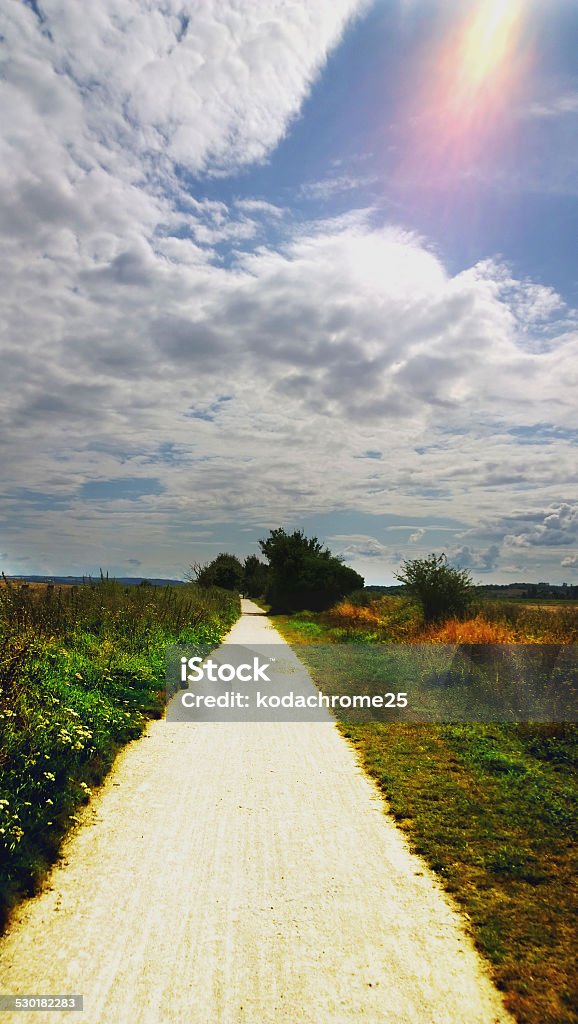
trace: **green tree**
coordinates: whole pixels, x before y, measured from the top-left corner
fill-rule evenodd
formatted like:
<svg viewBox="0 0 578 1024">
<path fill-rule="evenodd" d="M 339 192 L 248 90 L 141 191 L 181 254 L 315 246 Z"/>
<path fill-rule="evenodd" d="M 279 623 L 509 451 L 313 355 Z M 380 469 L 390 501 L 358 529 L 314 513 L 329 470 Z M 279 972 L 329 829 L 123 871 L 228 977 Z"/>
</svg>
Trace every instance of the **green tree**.
<svg viewBox="0 0 578 1024">
<path fill-rule="evenodd" d="M 438 555 L 432 553 L 428 558 L 408 560 L 402 564 L 400 573 L 394 575 L 420 603 L 426 623 L 438 622 L 453 616 L 460 617 L 466 612 L 472 597 L 472 579 L 470 573 L 466 570 L 451 567 L 448 563 L 445 553 Z"/>
<path fill-rule="evenodd" d="M 244 571 L 243 565 L 237 556 L 227 553 L 220 553 L 213 561 L 198 569 L 196 576 L 196 582 L 201 586 L 207 587 L 214 586 L 233 591 L 238 591 L 242 590 Z"/>
<path fill-rule="evenodd" d="M 245 559 L 242 589 L 245 594 L 250 597 L 260 597 L 265 595 L 267 589 L 269 578 L 269 567 L 255 555 L 250 555 Z"/>
<path fill-rule="evenodd" d="M 269 563 L 269 580 L 266 595 L 273 612 L 286 612 L 304 609 L 321 610 L 329 607 L 348 593 L 363 587 L 365 581 L 357 572 L 345 565 L 340 557 L 335 556 L 314 537 L 309 538 L 299 529 L 290 534 L 284 530 L 280 528 L 271 531 L 269 537 L 258 542 Z"/>
</svg>

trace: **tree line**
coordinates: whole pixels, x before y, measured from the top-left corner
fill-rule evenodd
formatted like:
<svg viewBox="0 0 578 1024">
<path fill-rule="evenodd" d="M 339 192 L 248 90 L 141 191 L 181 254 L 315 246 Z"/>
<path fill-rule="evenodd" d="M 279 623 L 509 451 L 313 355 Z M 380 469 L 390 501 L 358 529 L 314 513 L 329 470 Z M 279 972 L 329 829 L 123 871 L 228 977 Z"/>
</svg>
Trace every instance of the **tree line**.
<svg viewBox="0 0 578 1024">
<path fill-rule="evenodd" d="M 255 555 L 250 555 L 242 562 L 236 555 L 224 552 L 206 565 L 194 564 L 187 577 L 202 586 L 215 586 L 238 591 L 249 597 L 262 598 L 269 604 L 273 613 L 293 612 L 305 608 L 314 611 L 324 610 L 352 591 L 363 588 L 365 580 L 356 571 L 345 565 L 341 556 L 334 555 L 314 537 L 308 538 L 300 529 L 288 534 L 282 527 L 271 531 L 268 537 L 259 541 L 260 548 L 267 561 L 262 561 Z"/>
<path fill-rule="evenodd" d="M 280 527 L 270 531 L 269 537 L 259 540 L 260 549 L 267 561 L 261 561 L 257 555 L 250 555 L 243 561 L 233 554 L 224 551 L 208 564 L 194 563 L 186 577 L 204 587 L 215 586 L 265 600 L 273 613 L 289 613 L 301 610 L 324 611 L 343 598 L 364 587 L 364 577 L 345 564 L 342 556 L 332 554 L 316 537 L 307 538 L 301 529 L 289 533 Z M 395 577 L 419 603 L 426 623 L 435 622 L 449 616 L 459 617 L 466 613 L 472 597 L 472 580 L 468 571 L 450 566 L 444 553 L 423 558 L 405 561 Z"/>
</svg>

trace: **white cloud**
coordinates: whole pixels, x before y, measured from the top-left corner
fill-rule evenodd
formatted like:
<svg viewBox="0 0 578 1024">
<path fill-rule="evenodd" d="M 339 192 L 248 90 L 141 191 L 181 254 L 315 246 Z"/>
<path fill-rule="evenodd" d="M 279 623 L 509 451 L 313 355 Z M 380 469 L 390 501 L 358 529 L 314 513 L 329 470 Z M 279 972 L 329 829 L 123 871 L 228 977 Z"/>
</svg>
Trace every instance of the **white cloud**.
<svg viewBox="0 0 578 1024">
<path fill-rule="evenodd" d="M 575 555 L 568 556 L 563 559 L 560 564 L 564 567 L 578 567 L 578 554 L 573 554 Z"/>
<path fill-rule="evenodd" d="M 117 168 L 123 150 L 139 154 L 151 172 L 171 162 L 195 172 L 224 170 L 263 159 L 281 139 L 350 18 L 365 5 L 359 0 L 319 0 L 314 4 L 270 0 L 254 5 L 226 0 L 168 0 L 161 6 L 152 6 L 144 0 L 104 0 L 94 5 L 80 5 L 73 0 L 43 0 L 39 19 L 29 7 L 7 0 L 4 33 L 15 56 L 8 64 L 7 81 L 27 94 L 24 105 L 45 116 L 56 116 L 69 123 L 68 137 L 74 143 L 79 120 L 83 120 L 94 142 L 85 158 L 92 161 L 102 149 L 114 153 Z"/>
<path fill-rule="evenodd" d="M 0 269 L 0 323 L 7 430 L 3 453 L 8 494 L 4 527 L 15 557 L 101 559 L 114 548 L 121 562 L 154 550 L 160 567 L 175 568 L 180 548 L 204 522 L 263 522 L 264 508 L 273 523 L 338 508 L 413 516 L 445 513 L 472 525 L 492 511 L 518 507 L 515 499 L 560 509 L 560 491 L 575 481 L 575 453 L 564 434 L 515 437 L 510 431 L 538 423 L 569 429 L 575 425 L 578 337 L 572 317 L 552 290 L 515 278 L 507 267 L 488 261 L 453 277 L 423 239 L 397 226 L 376 227 L 374 211 L 360 211 L 296 226 L 281 208 L 259 197 L 239 199 L 233 206 L 194 195 L 194 175 L 217 174 L 266 157 L 296 115 L 331 47 L 361 4 L 348 0 L 288 4 L 275 0 L 254 6 L 234 2 L 148 3 L 106 0 L 91 6 L 45 0 L 43 24 L 27 5 L 5 0 L 1 29 L 11 53 L 5 76 L 0 183 L 3 253 Z M 83 503 L 83 482 L 158 477 L 160 493 Z M 353 557 L 386 558 L 388 548 L 361 532 L 343 540 Z M 504 533 L 534 539 L 553 526 L 504 523 Z M 274 250 L 265 226 L 272 223 L 284 241 Z M 382 452 L 382 458 L 359 458 L 359 452 Z"/>
<path fill-rule="evenodd" d="M 254 214 L 254 213 L 269 217 L 275 220 L 282 218 L 286 212 L 283 208 L 262 199 L 256 199 L 246 198 L 236 200 L 235 206 L 240 209 L 245 213 Z"/>
<path fill-rule="evenodd" d="M 558 547 L 574 544 L 578 538 L 578 504 L 563 503 L 546 510 L 509 517 L 514 521 L 519 518 L 519 527 L 517 531 L 506 535 L 505 541 L 509 546 L 517 548 L 536 547 Z"/>
<path fill-rule="evenodd" d="M 426 528 L 420 527 L 415 530 L 415 531 L 411 533 L 408 539 L 408 543 L 418 543 L 424 536 L 426 532 Z"/>
<path fill-rule="evenodd" d="M 526 109 L 526 116 L 533 118 L 556 118 L 570 115 L 578 113 L 578 93 L 572 92 L 566 92 L 544 100 L 531 103 Z"/>
<path fill-rule="evenodd" d="M 374 559 L 391 559 L 391 553 L 389 548 L 372 536 L 351 534 L 353 535 L 335 535 L 330 538 L 332 550 L 344 557 L 346 561 Z"/>
<path fill-rule="evenodd" d="M 369 176 L 356 176 L 345 174 L 303 184 L 299 190 L 301 195 L 308 199 L 317 200 L 326 200 L 343 193 L 351 192 L 375 183 L 377 178 Z"/>
</svg>

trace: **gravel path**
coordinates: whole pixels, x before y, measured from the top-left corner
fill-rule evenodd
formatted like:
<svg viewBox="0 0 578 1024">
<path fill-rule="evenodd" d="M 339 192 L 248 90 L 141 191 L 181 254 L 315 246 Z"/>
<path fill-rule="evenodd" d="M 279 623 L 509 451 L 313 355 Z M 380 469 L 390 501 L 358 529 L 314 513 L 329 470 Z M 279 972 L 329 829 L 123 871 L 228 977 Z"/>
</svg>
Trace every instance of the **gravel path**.
<svg viewBox="0 0 578 1024">
<path fill-rule="evenodd" d="M 510 1021 L 455 911 L 422 861 L 409 853 L 403 835 L 384 814 L 381 797 L 359 768 L 355 755 L 333 724 L 320 722 L 151 722 L 144 737 L 123 750 L 100 793 L 93 799 L 42 894 L 22 905 L 0 947 L 0 990 L 9 993 L 82 993 L 84 1013 L 4 1013 L 1 1019 L 53 1024 L 61 1019 L 99 1024 L 328 1024 L 505 1024 Z M 243 615 L 226 640 L 247 645 L 284 642 L 253 603 L 243 601 Z"/>
</svg>

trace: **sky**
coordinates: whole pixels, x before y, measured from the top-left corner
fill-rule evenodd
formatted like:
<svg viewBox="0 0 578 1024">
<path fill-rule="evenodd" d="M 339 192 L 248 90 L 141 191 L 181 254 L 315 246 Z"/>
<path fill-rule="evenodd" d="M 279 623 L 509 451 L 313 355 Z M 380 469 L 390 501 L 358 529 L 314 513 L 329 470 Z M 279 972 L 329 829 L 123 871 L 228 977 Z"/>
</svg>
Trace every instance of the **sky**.
<svg viewBox="0 0 578 1024">
<path fill-rule="evenodd" d="M 6 574 L 95 574 L 182 578 L 190 565 L 229 550 L 242 557 L 259 552 L 258 540 L 278 525 L 316 535 L 372 583 L 390 584 L 403 561 L 443 551 L 478 582 L 578 582 L 578 312 L 578 6 L 567 0 L 102 0 L 3 0 L 0 18 L 2 124 L 0 130 L 0 332 L 2 387 L 0 566 Z"/>
</svg>

